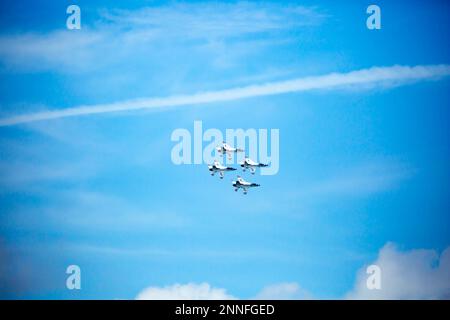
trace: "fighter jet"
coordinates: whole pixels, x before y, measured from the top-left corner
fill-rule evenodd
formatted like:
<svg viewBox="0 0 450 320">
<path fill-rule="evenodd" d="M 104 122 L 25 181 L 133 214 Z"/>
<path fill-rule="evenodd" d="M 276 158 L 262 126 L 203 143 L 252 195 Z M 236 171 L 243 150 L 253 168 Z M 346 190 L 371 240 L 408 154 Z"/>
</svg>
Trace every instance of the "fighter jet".
<svg viewBox="0 0 450 320">
<path fill-rule="evenodd" d="M 244 172 L 248 169 L 250 170 L 251 174 L 255 174 L 256 168 L 267 167 L 268 165 L 263 163 L 259 163 L 254 161 L 247 157 L 245 157 L 244 161 L 240 163 L 241 167 L 242 167 Z"/>
<path fill-rule="evenodd" d="M 229 159 L 231 160 L 231 154 L 234 153 L 240 152 L 244 152 L 244 149 L 234 148 L 230 146 L 224 141 L 223 141 L 221 146 L 216 147 L 216 150 L 223 155 L 227 154 Z"/>
<path fill-rule="evenodd" d="M 208 165 L 208 168 L 211 173 L 212 176 L 214 176 L 216 172 L 219 172 L 220 179 L 223 179 L 224 175 L 224 172 L 228 171 L 232 171 L 236 170 L 235 168 L 231 167 L 224 166 L 220 164 L 216 159 L 212 165 Z"/>
<path fill-rule="evenodd" d="M 239 176 L 238 175 L 236 181 L 233 181 L 232 184 L 234 188 L 235 191 L 237 192 L 239 188 L 242 188 L 243 190 L 243 194 L 247 194 L 248 189 L 254 187 L 259 187 L 260 185 L 255 183 L 251 183 L 246 181 Z"/>
</svg>

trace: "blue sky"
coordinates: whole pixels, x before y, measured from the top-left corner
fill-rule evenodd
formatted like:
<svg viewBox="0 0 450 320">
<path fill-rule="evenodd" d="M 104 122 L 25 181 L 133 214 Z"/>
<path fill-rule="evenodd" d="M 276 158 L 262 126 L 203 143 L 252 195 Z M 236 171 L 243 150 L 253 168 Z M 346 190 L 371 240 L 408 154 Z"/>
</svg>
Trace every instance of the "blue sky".
<svg viewBox="0 0 450 320">
<path fill-rule="evenodd" d="M 366 8 L 372 2 L 362 1 L 240 2 L 188 2 L 124 1 L 118 4 L 106 1 L 76 1 L 81 9 L 82 30 L 66 30 L 66 9 L 72 2 L 39 0 L 0 4 L 0 119 L 43 112 L 132 101 L 218 91 L 317 76 L 378 68 L 395 75 L 398 66 L 441 66 L 445 75 L 416 78 L 417 69 L 407 69 L 414 77 L 350 85 L 197 104 L 76 116 L 0 126 L 0 298 L 134 299 L 144 288 L 206 283 L 239 298 L 261 297 L 262 291 L 273 297 L 282 290 L 286 297 L 341 298 L 357 291 L 361 268 L 376 261 L 387 266 L 396 263 L 421 275 L 449 283 L 448 273 L 436 271 L 441 252 L 441 270 L 450 244 L 449 191 L 450 172 L 449 49 L 448 40 L 450 4 L 444 1 L 376 1 L 382 13 L 382 30 L 366 29 Z M 263 186 L 245 196 L 233 192 L 228 176 L 224 181 L 209 176 L 206 165 L 174 165 L 171 160 L 171 133 L 178 128 L 193 129 L 194 120 L 201 120 L 204 128 L 280 129 L 280 169 L 277 175 L 252 177 Z M 66 266 L 77 263 L 82 269 L 82 290 L 66 290 Z M 450 290 L 448 286 L 432 292 L 435 298 Z M 415 297 L 428 297 L 420 286 Z"/>
</svg>

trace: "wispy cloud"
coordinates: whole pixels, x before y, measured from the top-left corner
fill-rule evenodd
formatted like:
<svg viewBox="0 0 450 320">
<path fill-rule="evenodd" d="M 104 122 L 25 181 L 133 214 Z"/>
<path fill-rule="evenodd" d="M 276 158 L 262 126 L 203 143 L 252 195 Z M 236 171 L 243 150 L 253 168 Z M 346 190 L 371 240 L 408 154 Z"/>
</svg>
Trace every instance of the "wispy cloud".
<svg viewBox="0 0 450 320">
<path fill-rule="evenodd" d="M 204 44 L 233 41 L 245 41 L 249 47 L 249 37 L 263 34 L 268 36 L 282 32 L 319 24 L 327 17 L 316 9 L 307 7 L 272 3 L 260 4 L 245 2 L 235 3 L 177 3 L 141 8 L 134 10 L 120 10 L 110 9 L 101 11 L 92 24 L 83 23 L 82 29 L 74 32 L 69 30 L 54 30 L 44 33 L 32 32 L 0 35 L 0 61 L 7 66 L 22 70 L 43 70 L 54 69 L 66 72 L 81 72 L 91 70 L 98 70 L 105 66 L 118 65 L 138 59 L 153 57 L 161 58 L 155 51 L 167 53 L 177 47 L 182 47 L 193 55 L 196 47 L 206 48 Z"/>
<path fill-rule="evenodd" d="M 0 119 L 0 126 L 6 126 L 60 118 L 115 112 L 148 109 L 165 109 L 172 107 L 210 103 L 235 100 L 254 97 L 324 89 L 372 88 L 379 86 L 396 86 L 416 81 L 441 78 L 450 75 L 450 65 L 430 65 L 426 66 L 405 66 L 375 67 L 344 73 L 334 73 L 318 76 L 300 78 L 284 81 L 248 86 L 216 91 L 211 91 L 189 95 L 181 95 L 157 98 L 146 98 L 119 102 L 108 104 L 86 105 L 60 110 L 47 111 L 21 115 Z"/>
<path fill-rule="evenodd" d="M 175 3 L 169 6 L 155 7 L 149 7 L 134 11 L 124 10 L 103 11 L 101 15 L 107 23 L 112 23 L 117 26 L 150 31 L 147 35 L 161 35 L 165 37 L 200 38 L 225 38 L 249 34 L 289 29 L 304 26 L 315 25 L 321 22 L 326 18 L 325 14 L 319 12 L 314 8 L 295 5 L 271 3 L 260 4 L 248 2 L 226 3 Z"/>
</svg>

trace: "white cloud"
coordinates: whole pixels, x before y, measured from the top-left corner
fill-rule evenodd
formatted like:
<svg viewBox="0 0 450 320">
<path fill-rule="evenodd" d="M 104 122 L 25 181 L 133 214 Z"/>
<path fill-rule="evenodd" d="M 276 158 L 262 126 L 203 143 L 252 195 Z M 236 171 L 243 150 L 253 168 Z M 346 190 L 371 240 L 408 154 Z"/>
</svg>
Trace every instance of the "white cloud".
<svg viewBox="0 0 450 320">
<path fill-rule="evenodd" d="M 202 283 L 200 284 L 192 283 L 186 284 L 176 284 L 164 287 L 150 287 L 145 289 L 139 293 L 136 299 L 141 300 L 225 300 L 236 299 L 236 298 L 226 293 L 225 289 L 211 287 L 208 283 Z"/>
<path fill-rule="evenodd" d="M 450 299 L 450 247 L 444 250 L 440 256 L 436 250 L 416 249 L 408 251 L 399 251 L 394 244 L 388 242 L 380 251 L 377 260 L 372 263 L 381 268 L 381 290 L 368 290 L 366 284 L 367 279 L 366 266 L 359 270 L 354 288 L 346 297 L 349 299 Z"/>
<path fill-rule="evenodd" d="M 366 89 L 370 87 L 385 86 L 394 86 L 415 81 L 434 79 L 450 75 L 450 65 L 430 65 L 428 66 L 405 66 L 375 67 L 344 73 L 335 73 L 319 76 L 307 77 L 284 81 L 235 88 L 224 90 L 204 92 L 188 95 L 171 96 L 160 98 L 146 98 L 99 105 L 85 105 L 67 109 L 41 112 L 21 115 L 0 119 L 0 126 L 5 126 L 59 118 L 114 112 L 147 109 L 159 109 L 173 107 L 235 100 L 253 97 L 273 95 L 296 92 L 300 92 L 323 89 L 362 88 Z"/>
<path fill-rule="evenodd" d="M 262 289 L 254 298 L 260 300 L 294 300 L 311 299 L 312 297 L 308 292 L 300 287 L 297 283 L 293 282 L 287 283 L 280 283 L 267 286 Z"/>
<path fill-rule="evenodd" d="M 171 5 L 158 7 L 149 7 L 134 11 L 124 10 L 117 10 L 105 11 L 102 15 L 105 20 L 119 26 L 142 30 L 152 30 L 154 34 L 158 34 L 165 37 L 200 38 L 219 38 L 240 36 L 251 33 L 266 32 L 302 26 L 319 24 L 326 16 L 318 12 L 313 8 L 296 5 L 270 3 L 258 4 L 249 2 L 223 3 L 215 3 L 175 3 Z"/>
<path fill-rule="evenodd" d="M 131 60 L 144 56 L 148 59 L 151 53 L 168 47 L 172 48 L 181 44 L 185 45 L 190 41 L 195 40 L 197 44 L 189 43 L 190 48 L 213 41 L 224 41 L 231 38 L 241 42 L 238 38 L 258 33 L 268 33 L 318 24 L 326 17 L 314 9 L 295 5 L 275 4 L 255 4 L 247 2 L 232 3 L 176 3 L 159 6 L 147 7 L 134 10 L 104 10 L 91 26 L 83 22 L 81 30 L 56 30 L 45 33 L 31 32 L 0 36 L 0 61 L 10 67 L 28 70 L 57 70 L 67 72 L 80 72 L 94 70 L 104 66 Z"/>
<path fill-rule="evenodd" d="M 141 300 L 216 300 L 233 300 L 237 298 L 227 293 L 225 289 L 211 287 L 211 285 L 207 283 L 195 284 L 197 283 L 189 283 L 185 284 L 178 284 L 162 287 L 150 287 L 145 289 L 138 294 L 136 299 Z M 253 299 L 270 300 L 279 300 L 310 299 L 311 295 L 300 287 L 297 283 L 293 282 L 289 283 L 278 283 L 264 287 Z"/>
<path fill-rule="evenodd" d="M 366 284 L 368 276 L 365 266 L 358 271 L 354 288 L 343 297 L 347 299 L 378 299 L 382 300 L 397 299 L 417 299 L 421 300 L 428 299 L 450 299 L 450 246 L 439 255 L 436 250 L 422 249 L 414 249 L 407 251 L 400 251 L 393 243 L 387 243 L 379 252 L 378 257 L 373 263 L 381 268 L 381 290 L 368 290 Z M 196 284 L 190 283 L 186 284 L 179 284 L 163 287 L 150 287 L 143 290 L 136 298 L 156 300 L 160 299 L 175 300 L 185 299 L 190 300 L 204 299 L 209 300 L 224 299 L 241 299 L 227 293 L 224 288 L 213 288 L 207 283 Z M 284 300 L 313 299 L 312 294 L 301 288 L 297 282 L 286 282 L 269 285 L 260 290 L 252 299 L 269 300 Z"/>
<path fill-rule="evenodd" d="M 16 35 L 4 35 L 0 36 L 0 61 L 4 64 L 14 68 L 30 70 L 40 70 L 46 67 L 49 69 L 65 67 L 73 72 L 81 69 L 87 67 L 87 61 L 92 68 L 96 65 L 89 63 L 96 61 L 97 64 L 106 60 L 99 60 L 96 51 L 107 49 L 105 39 L 109 33 L 105 32 L 98 32 L 91 30 L 83 30 L 83 32 L 71 32 L 67 30 L 62 31 L 58 30 L 48 34 L 29 33 Z"/>
</svg>

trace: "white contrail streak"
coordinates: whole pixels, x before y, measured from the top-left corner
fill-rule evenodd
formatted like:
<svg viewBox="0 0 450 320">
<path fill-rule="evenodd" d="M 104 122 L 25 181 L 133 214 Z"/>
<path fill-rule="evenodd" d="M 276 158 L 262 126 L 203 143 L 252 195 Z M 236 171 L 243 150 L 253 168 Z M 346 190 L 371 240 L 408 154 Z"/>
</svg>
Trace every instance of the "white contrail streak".
<svg viewBox="0 0 450 320">
<path fill-rule="evenodd" d="M 44 120 L 103 113 L 144 109 L 150 109 L 200 104 L 241 99 L 245 98 L 294 92 L 298 92 L 319 89 L 334 89 L 344 87 L 356 87 L 360 86 L 364 88 L 383 85 L 397 85 L 414 81 L 438 78 L 450 75 L 450 65 L 429 65 L 427 66 L 405 66 L 375 67 L 344 73 L 334 73 L 325 75 L 300 78 L 290 80 L 236 88 L 185 95 L 154 98 L 147 98 L 120 102 L 108 104 L 86 105 L 70 108 L 19 115 L 0 119 L 0 126 L 8 126 Z"/>
</svg>

